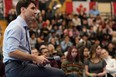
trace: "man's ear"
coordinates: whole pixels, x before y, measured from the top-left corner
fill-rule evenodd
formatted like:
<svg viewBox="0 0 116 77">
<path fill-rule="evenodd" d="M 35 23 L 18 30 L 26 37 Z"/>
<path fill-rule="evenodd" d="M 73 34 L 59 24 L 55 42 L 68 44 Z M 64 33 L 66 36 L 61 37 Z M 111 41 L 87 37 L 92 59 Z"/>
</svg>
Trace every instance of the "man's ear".
<svg viewBox="0 0 116 77">
<path fill-rule="evenodd" d="M 21 11 L 22 13 L 25 12 L 25 8 L 23 7 L 21 7 Z"/>
</svg>

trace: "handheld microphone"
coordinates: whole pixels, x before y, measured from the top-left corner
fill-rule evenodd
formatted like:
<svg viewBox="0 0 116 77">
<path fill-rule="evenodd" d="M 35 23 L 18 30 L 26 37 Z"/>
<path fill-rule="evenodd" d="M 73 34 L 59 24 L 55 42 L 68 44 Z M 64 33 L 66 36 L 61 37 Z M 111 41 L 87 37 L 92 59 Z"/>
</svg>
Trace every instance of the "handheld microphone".
<svg viewBox="0 0 116 77">
<path fill-rule="evenodd" d="M 52 57 L 48 57 L 47 59 L 50 60 L 57 60 L 55 61 L 61 60 L 60 56 L 56 56 Z"/>
</svg>

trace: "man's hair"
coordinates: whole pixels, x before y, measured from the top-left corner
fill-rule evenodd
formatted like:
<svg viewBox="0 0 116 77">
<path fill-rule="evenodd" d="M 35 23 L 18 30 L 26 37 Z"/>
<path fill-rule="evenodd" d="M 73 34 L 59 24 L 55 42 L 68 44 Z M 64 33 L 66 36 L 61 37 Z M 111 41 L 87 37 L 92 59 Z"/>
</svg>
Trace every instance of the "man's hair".
<svg viewBox="0 0 116 77">
<path fill-rule="evenodd" d="M 19 0 L 19 1 L 16 6 L 16 8 L 17 16 L 21 14 L 21 7 L 27 8 L 28 7 L 30 3 L 32 3 L 36 5 L 35 0 Z"/>
</svg>

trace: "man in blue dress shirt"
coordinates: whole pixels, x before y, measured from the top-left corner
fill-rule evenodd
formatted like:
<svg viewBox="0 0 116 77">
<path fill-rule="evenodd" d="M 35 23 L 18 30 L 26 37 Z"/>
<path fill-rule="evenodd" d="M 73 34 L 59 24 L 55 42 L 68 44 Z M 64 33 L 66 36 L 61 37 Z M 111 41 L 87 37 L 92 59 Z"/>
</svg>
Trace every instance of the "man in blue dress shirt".
<svg viewBox="0 0 116 77">
<path fill-rule="evenodd" d="M 61 70 L 54 68 L 50 67 L 46 67 L 42 66 L 45 65 L 48 61 L 44 56 L 40 56 L 30 55 L 31 51 L 29 39 L 29 33 L 26 27 L 28 27 L 30 21 L 34 18 L 35 18 L 36 12 L 37 11 L 36 8 L 35 2 L 31 0 L 19 0 L 19 2 L 17 4 L 16 9 L 18 17 L 13 21 L 9 24 L 5 31 L 4 35 L 3 46 L 3 54 L 4 58 L 3 61 L 5 65 L 5 69 L 6 75 L 8 77 L 64 77 L 64 72 Z M 38 65 L 29 63 L 31 61 L 35 61 L 37 64 Z"/>
<path fill-rule="evenodd" d="M 94 15 L 95 17 L 99 15 L 100 15 L 99 9 L 98 11 L 95 4 L 93 7 L 89 12 L 90 15 Z"/>
</svg>

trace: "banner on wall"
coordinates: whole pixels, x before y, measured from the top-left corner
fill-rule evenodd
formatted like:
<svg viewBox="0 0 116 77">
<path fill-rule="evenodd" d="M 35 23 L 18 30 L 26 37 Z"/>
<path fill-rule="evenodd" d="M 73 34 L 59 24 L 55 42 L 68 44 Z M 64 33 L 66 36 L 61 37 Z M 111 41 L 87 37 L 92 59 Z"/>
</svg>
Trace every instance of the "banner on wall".
<svg viewBox="0 0 116 77">
<path fill-rule="evenodd" d="M 78 1 L 80 2 L 76 1 L 72 1 L 74 2 L 67 2 L 66 5 L 66 13 L 71 13 L 78 14 L 83 11 L 84 12 L 88 14 L 89 13 L 89 9 L 90 11 L 95 4 L 96 6 L 96 2 L 88 2 Z"/>
<path fill-rule="evenodd" d="M 70 13 L 71 15 L 71 13 L 78 14 L 81 12 L 86 12 L 84 13 L 88 14 L 90 10 L 91 10 L 94 5 L 96 5 L 98 10 L 100 11 L 101 15 L 107 15 L 105 14 L 110 15 L 111 15 L 111 10 L 113 15 L 114 13 L 116 16 L 116 2 L 112 2 L 112 6 L 111 8 L 111 3 L 103 3 L 97 2 L 99 3 L 95 2 L 88 2 L 78 1 L 74 1 L 72 2 L 67 2 L 66 9 L 66 13 Z M 105 5 L 105 9 L 104 7 Z M 71 8 L 71 6 L 72 6 L 72 7 Z"/>
<path fill-rule="evenodd" d="M 73 10 L 73 6 L 72 2 L 66 2 L 66 12 L 67 14 L 71 14 Z"/>
<path fill-rule="evenodd" d="M 78 14 L 83 11 L 83 12 L 88 13 L 89 11 L 89 3 L 87 2 L 81 2 L 73 1 L 73 13 L 77 13 Z"/>
<path fill-rule="evenodd" d="M 8 14 L 10 9 L 13 8 L 15 8 L 17 3 L 18 3 L 19 0 L 1 0 L 3 1 L 4 9 L 4 15 L 6 18 Z M 38 6 L 38 0 L 35 0 L 37 4 Z"/>
<path fill-rule="evenodd" d="M 69 1 L 67 2 L 66 2 L 64 11 L 69 14 L 73 13 L 77 13 L 77 15 L 80 11 L 84 10 L 83 11 L 88 14 L 90 9 L 92 9 L 93 5 L 97 5 L 98 6 L 98 10 L 100 10 L 102 12 L 108 12 L 116 15 L 116 2 L 114 2 L 110 3 L 110 2 L 106 4 L 105 3 L 103 4 L 99 2 L 98 3 L 96 2 L 92 2 L 78 1 Z M 12 7 L 12 6 L 16 6 L 16 5 L 19 0 L 0 0 L 0 14 L 2 14 L 6 17 L 7 16 L 9 11 Z M 35 0 L 36 2 L 37 4 L 39 0 Z M 107 6 L 107 9 L 105 9 L 104 10 L 104 5 L 105 7 L 106 8 Z M 57 0 L 59 1 L 61 0 Z M 111 6 L 112 4 L 112 8 Z M 103 6 L 103 10 L 102 8 Z"/>
<path fill-rule="evenodd" d="M 116 2 L 112 2 L 112 14 L 115 15 L 116 15 Z"/>
<path fill-rule="evenodd" d="M 107 15 L 105 14 L 110 15 L 111 13 L 111 3 L 98 3 L 98 10 L 100 11 L 101 15 Z M 105 6 L 105 7 L 104 8 L 104 6 Z"/>
<path fill-rule="evenodd" d="M 12 8 L 12 0 L 3 0 L 4 6 L 4 15 L 6 18 L 8 14 L 10 9 Z"/>
</svg>

